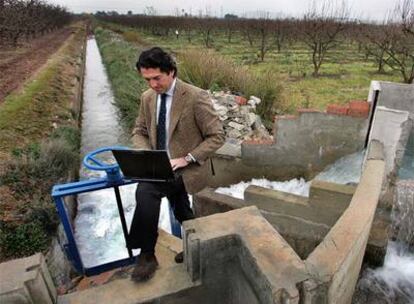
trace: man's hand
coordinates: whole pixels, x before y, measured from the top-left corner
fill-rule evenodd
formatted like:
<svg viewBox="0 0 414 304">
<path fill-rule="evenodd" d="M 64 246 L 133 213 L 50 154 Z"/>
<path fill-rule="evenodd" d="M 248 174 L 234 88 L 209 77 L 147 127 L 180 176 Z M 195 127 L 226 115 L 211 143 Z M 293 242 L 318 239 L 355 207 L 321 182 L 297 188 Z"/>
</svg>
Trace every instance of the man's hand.
<svg viewBox="0 0 414 304">
<path fill-rule="evenodd" d="M 185 159 L 184 157 L 180 157 L 182 158 L 171 159 L 170 161 L 173 171 L 177 170 L 177 169 L 185 167 L 189 164 Z"/>
</svg>

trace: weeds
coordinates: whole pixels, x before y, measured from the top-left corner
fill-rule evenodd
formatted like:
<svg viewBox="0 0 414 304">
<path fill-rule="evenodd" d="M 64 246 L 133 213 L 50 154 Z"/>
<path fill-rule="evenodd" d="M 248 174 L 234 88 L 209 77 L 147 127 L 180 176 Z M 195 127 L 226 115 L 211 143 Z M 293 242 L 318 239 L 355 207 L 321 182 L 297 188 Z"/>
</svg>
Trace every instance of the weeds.
<svg viewBox="0 0 414 304">
<path fill-rule="evenodd" d="M 27 256 L 46 249 L 49 243 L 49 238 L 42 227 L 37 221 L 33 221 L 17 225 L 13 225 L 4 223 L 0 223 L 0 240 L 1 254 L 3 258 L 8 258 L 12 257 L 15 258 Z"/>
<path fill-rule="evenodd" d="M 5 163 L 5 167 L 0 177 L 0 183 L 2 190 L 12 194 L 14 201 L 2 202 L 6 204 L 18 204 L 18 206 L 13 206 L 22 216 L 16 220 L 0 222 L 0 241 L 2 258 L 26 256 L 46 249 L 59 221 L 54 204 L 50 196 L 50 192 L 53 185 L 66 179 L 68 173 L 79 167 L 79 159 L 78 152 L 80 135 L 76 128 L 62 127 L 56 130 L 49 139 L 39 143 L 33 143 L 25 147 L 13 150 L 12 159 Z"/>
<path fill-rule="evenodd" d="M 133 31 L 126 31 L 122 33 L 124 40 L 128 42 L 137 44 L 141 46 L 145 46 L 149 44 L 143 39 L 141 37 L 137 32 Z"/>
<path fill-rule="evenodd" d="M 262 100 L 257 109 L 258 114 L 267 121 L 271 121 L 272 117 L 278 110 L 280 106 L 281 87 L 280 80 L 275 73 L 270 70 L 254 74 L 244 67 L 239 66 L 220 55 L 208 50 L 190 50 L 179 53 L 179 76 L 185 80 L 195 85 L 205 89 L 215 90 L 220 89 L 240 92 L 247 97 L 253 95 L 258 97 Z M 200 58 L 202 58 L 202 64 L 200 64 Z"/>
</svg>

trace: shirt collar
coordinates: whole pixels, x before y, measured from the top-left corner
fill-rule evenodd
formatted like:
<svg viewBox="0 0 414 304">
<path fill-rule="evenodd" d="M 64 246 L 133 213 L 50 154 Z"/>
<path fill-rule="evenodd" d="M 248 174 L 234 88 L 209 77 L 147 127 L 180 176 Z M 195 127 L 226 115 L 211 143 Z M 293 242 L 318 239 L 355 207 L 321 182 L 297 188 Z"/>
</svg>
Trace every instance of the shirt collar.
<svg viewBox="0 0 414 304">
<path fill-rule="evenodd" d="M 177 77 L 176 79 L 176 76 L 173 80 L 173 81 L 170 87 L 170 88 L 164 93 L 169 96 L 173 96 L 174 91 L 176 84 Z"/>
</svg>

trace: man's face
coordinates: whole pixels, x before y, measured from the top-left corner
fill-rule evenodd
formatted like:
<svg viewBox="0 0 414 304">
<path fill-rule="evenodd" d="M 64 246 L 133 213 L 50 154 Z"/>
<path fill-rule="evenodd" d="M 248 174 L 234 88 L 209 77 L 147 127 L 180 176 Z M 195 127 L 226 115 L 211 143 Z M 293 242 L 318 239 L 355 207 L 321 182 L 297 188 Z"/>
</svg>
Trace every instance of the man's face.
<svg viewBox="0 0 414 304">
<path fill-rule="evenodd" d="M 141 68 L 140 73 L 144 79 L 148 82 L 148 84 L 156 93 L 161 94 L 167 92 L 173 82 L 174 76 L 173 77 L 174 72 L 172 71 L 169 73 L 162 72 L 159 68 Z"/>
</svg>

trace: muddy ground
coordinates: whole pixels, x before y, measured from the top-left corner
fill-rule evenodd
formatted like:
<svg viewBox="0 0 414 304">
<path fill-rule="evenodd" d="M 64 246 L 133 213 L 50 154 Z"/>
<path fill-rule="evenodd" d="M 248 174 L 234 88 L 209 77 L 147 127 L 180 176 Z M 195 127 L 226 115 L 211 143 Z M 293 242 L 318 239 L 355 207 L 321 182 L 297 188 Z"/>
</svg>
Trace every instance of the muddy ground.
<svg viewBox="0 0 414 304">
<path fill-rule="evenodd" d="M 72 32 L 74 28 L 66 27 L 27 42 L 23 42 L 16 48 L 0 48 L 0 104 L 4 101 L 5 97 L 13 91 L 20 88 L 24 82 L 34 74 L 47 60 L 53 53 L 55 53 Z"/>
</svg>

